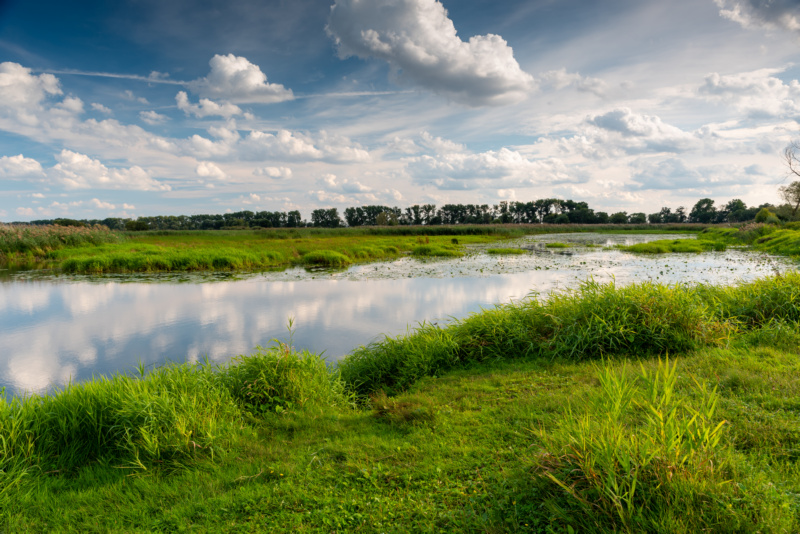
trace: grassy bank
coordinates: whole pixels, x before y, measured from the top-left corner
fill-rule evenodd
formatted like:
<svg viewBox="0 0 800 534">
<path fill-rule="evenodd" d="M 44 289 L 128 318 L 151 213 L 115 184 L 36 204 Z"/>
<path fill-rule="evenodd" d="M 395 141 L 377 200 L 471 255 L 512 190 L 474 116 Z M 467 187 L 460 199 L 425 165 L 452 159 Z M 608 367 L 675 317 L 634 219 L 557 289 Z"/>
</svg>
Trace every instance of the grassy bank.
<svg viewBox="0 0 800 534">
<path fill-rule="evenodd" d="M 795 417 L 800 386 L 800 275 L 791 274 L 733 287 L 636 285 L 624 288 L 588 283 L 576 290 L 486 311 L 445 326 L 424 325 L 402 337 L 387 338 L 357 350 L 335 369 L 328 369 L 319 357 L 280 344 L 222 367 L 202 365 L 161 368 L 153 372 L 74 385 L 56 395 L 23 399 L 0 405 L 0 523 L 9 531 L 69 531 L 388 532 L 699 532 L 794 532 L 800 528 L 800 428 Z"/>
<path fill-rule="evenodd" d="M 526 235 L 560 232 L 593 232 L 604 231 L 647 232 L 697 232 L 705 227 L 695 225 L 594 225 L 464 225 L 460 226 L 408 226 L 329 229 L 316 228 L 220 231 L 178 231 L 115 233 L 99 227 L 88 229 L 82 228 L 5 226 L 0 228 L 0 265 L 16 265 L 31 268 L 49 268 L 71 273 L 241 270 L 250 271 L 279 268 L 295 265 L 341 267 L 354 263 L 394 259 L 403 253 L 421 257 L 459 256 L 463 254 L 465 245 L 489 243 Z"/>
</svg>

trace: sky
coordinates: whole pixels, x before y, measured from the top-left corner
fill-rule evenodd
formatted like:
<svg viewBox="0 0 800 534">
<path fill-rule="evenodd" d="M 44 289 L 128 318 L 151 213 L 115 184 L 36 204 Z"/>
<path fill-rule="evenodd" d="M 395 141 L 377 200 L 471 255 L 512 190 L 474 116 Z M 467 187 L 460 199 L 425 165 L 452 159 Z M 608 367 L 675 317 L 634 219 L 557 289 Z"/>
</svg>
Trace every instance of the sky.
<svg viewBox="0 0 800 534">
<path fill-rule="evenodd" d="M 706 196 L 720 205 L 739 197 L 749 206 L 779 202 L 777 188 L 791 181 L 781 153 L 790 141 L 800 139 L 800 0 L 457 0 L 86 0 L 80 1 L 0 0 L 0 222 L 68 217 L 82 219 L 254 211 L 299 211 L 308 220 L 313 209 L 333 207 L 462 203 L 493 204 L 553 197 L 586 202 L 597 211 L 656 212 L 662 207 L 690 206 Z"/>
</svg>

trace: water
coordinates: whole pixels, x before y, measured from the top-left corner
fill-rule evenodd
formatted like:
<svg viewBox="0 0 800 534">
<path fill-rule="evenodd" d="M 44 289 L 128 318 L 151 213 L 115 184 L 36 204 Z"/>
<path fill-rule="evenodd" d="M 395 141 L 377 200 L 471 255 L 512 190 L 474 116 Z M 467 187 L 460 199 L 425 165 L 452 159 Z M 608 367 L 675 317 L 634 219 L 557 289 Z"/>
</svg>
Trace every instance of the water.
<svg viewBox="0 0 800 534">
<path fill-rule="evenodd" d="M 502 245 L 531 248 L 534 252 L 520 256 L 491 256 L 478 249 L 464 258 L 432 261 L 403 258 L 396 261 L 356 266 L 341 272 L 308 272 L 302 269 L 234 276 L 229 274 L 72 277 L 49 276 L 31 272 L 15 273 L 0 285 L 0 387 L 6 387 L 6 396 L 42 392 L 96 375 L 132 371 L 139 361 L 147 366 L 208 358 L 219 363 L 276 339 L 288 340 L 288 318 L 293 318 L 293 345 L 323 354 L 333 362 L 358 346 L 387 335 L 401 334 L 421 321 L 443 322 L 488 307 L 561 288 L 572 287 L 592 276 L 597 281 L 615 280 L 618 285 L 649 280 L 667 283 L 694 282 L 730 284 L 796 268 L 790 260 L 737 250 L 691 255 L 640 256 L 602 248 L 617 243 L 629 244 L 668 237 L 661 235 L 633 235 L 564 234 L 526 238 Z M 546 249 L 543 244 L 555 241 L 577 244 L 569 249 Z"/>
</svg>

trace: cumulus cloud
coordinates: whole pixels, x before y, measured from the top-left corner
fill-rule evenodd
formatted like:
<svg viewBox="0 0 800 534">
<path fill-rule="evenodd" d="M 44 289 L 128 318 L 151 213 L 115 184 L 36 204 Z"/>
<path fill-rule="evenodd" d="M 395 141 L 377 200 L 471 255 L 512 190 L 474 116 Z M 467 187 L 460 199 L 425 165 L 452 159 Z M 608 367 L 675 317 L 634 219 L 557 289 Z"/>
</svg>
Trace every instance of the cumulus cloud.
<svg viewBox="0 0 800 534">
<path fill-rule="evenodd" d="M 373 190 L 371 188 L 362 184 L 356 180 L 344 179 L 339 179 L 335 174 L 325 174 L 320 178 L 319 183 L 325 187 L 330 192 L 337 192 L 349 194 L 369 193 Z"/>
<path fill-rule="evenodd" d="M 583 76 L 578 73 L 569 73 L 563 68 L 559 70 L 553 70 L 545 72 L 539 75 L 540 87 L 558 90 L 569 87 L 573 87 L 579 91 L 592 93 L 598 96 L 604 96 L 607 90 L 607 84 L 602 80 L 598 78 L 588 77 Z"/>
<path fill-rule="evenodd" d="M 25 157 L 21 154 L 14 156 L 6 156 L 0 157 L 0 177 L 5 178 L 20 178 L 45 176 L 41 164 L 36 160 Z"/>
<path fill-rule="evenodd" d="M 523 100 L 532 86 L 533 78 L 521 69 L 513 55 L 513 50 L 502 37 L 492 34 L 473 36 L 466 42 L 461 40 L 444 6 L 438 0 L 335 0 L 326 29 L 336 43 L 340 57 L 344 58 L 352 56 L 382 59 L 401 72 L 401 77 L 458 102 L 472 106 L 498 105 Z"/>
<path fill-rule="evenodd" d="M 102 104 L 98 103 L 92 103 L 91 105 L 92 109 L 99 112 L 104 114 L 109 115 L 113 114 L 112 110 Z"/>
<path fill-rule="evenodd" d="M 242 103 L 276 103 L 294 99 L 292 91 L 279 84 L 268 83 L 266 75 L 262 72 L 259 66 L 252 63 L 245 58 L 229 54 L 227 55 L 215 55 L 209 62 L 211 70 L 208 76 L 189 83 L 188 87 L 202 96 L 217 97 L 231 102 Z"/>
<path fill-rule="evenodd" d="M 209 99 L 203 98 L 199 99 L 199 104 L 191 104 L 189 100 L 186 92 L 181 91 L 175 97 L 178 109 L 182 110 L 187 115 L 194 115 L 195 117 L 202 118 L 210 116 L 221 116 L 227 118 L 238 115 L 242 115 L 243 111 L 236 105 L 229 103 L 219 104 Z"/>
<path fill-rule="evenodd" d="M 671 190 L 702 189 L 751 184 L 754 180 L 753 176 L 745 172 L 740 167 L 725 165 L 690 167 L 684 160 L 677 158 L 668 158 L 655 163 L 650 160 L 638 161 L 633 162 L 632 167 L 639 170 L 632 175 L 632 183 L 625 188 L 632 191 L 651 189 L 656 190 Z"/>
<path fill-rule="evenodd" d="M 269 167 L 264 167 L 254 170 L 253 174 L 257 176 L 266 176 L 275 179 L 288 179 L 292 177 L 292 170 L 287 167 L 277 167 L 267 166 Z"/>
<path fill-rule="evenodd" d="M 313 137 L 299 132 L 291 132 L 287 130 L 279 130 L 276 134 L 255 130 L 249 133 L 241 143 L 241 148 L 243 155 L 251 159 L 284 159 L 300 161 L 319 160 L 339 163 L 350 162 L 365 162 L 370 160 L 370 153 L 346 137 L 330 135 L 323 130 Z"/>
<path fill-rule="evenodd" d="M 102 201 L 96 198 L 94 198 L 89 202 L 92 207 L 99 209 L 110 210 L 116 209 L 115 205 L 108 202 Z"/>
<path fill-rule="evenodd" d="M 618 144 L 619 148 L 629 153 L 648 152 L 682 152 L 693 148 L 698 141 L 695 136 L 676 127 L 665 123 L 659 117 L 635 113 L 627 108 L 619 108 L 601 115 L 592 116 L 587 119 L 587 123 L 606 131 L 622 137 L 624 141 Z M 613 144 L 615 140 L 608 140 Z"/>
<path fill-rule="evenodd" d="M 93 159 L 85 155 L 65 149 L 55 156 L 58 163 L 48 171 L 48 176 L 68 189 L 83 189 L 94 188 L 151 191 L 167 191 L 171 190 L 170 186 L 154 180 L 147 171 L 138 166 L 134 166 L 127 169 L 123 168 L 109 169 L 98 160 Z"/>
<path fill-rule="evenodd" d="M 36 113 L 41 110 L 43 101 L 50 96 L 62 94 L 57 78 L 50 74 L 32 75 L 31 70 L 13 62 L 2 62 L 0 66 L 0 116 L 11 117 L 15 118 L 22 123 L 28 125 L 36 125 L 39 121 Z"/>
<path fill-rule="evenodd" d="M 162 124 L 170 119 L 166 116 L 158 113 L 154 111 L 142 111 L 139 115 L 142 121 L 148 124 L 153 125 L 157 125 Z"/>
<path fill-rule="evenodd" d="M 408 160 L 407 171 L 419 182 L 432 184 L 441 189 L 471 189 L 477 187 L 481 180 L 495 181 L 505 179 L 512 179 L 525 186 L 585 181 L 582 173 L 577 169 L 571 169 L 562 160 L 555 158 L 532 160 L 517 151 L 503 148 L 497 151 L 488 151 L 480 153 L 455 153 L 419 156 Z"/>
<path fill-rule="evenodd" d="M 720 10 L 720 16 L 738 23 L 746 28 L 757 27 L 769 29 L 780 28 L 794 32 L 800 32 L 800 14 L 796 0 L 714 0 Z"/>
<path fill-rule="evenodd" d="M 224 180 L 228 177 L 225 172 L 215 164 L 211 162 L 204 161 L 200 162 L 196 168 L 196 174 L 201 177 L 212 178 L 220 181 Z"/>
<path fill-rule="evenodd" d="M 729 104 L 753 117 L 772 117 L 797 118 L 800 114 L 800 83 L 796 80 L 785 83 L 774 75 L 781 71 L 774 69 L 760 69 L 760 70 L 732 75 L 722 76 L 717 73 L 712 73 L 705 78 L 705 83 L 698 89 L 701 95 L 713 101 Z"/>
</svg>

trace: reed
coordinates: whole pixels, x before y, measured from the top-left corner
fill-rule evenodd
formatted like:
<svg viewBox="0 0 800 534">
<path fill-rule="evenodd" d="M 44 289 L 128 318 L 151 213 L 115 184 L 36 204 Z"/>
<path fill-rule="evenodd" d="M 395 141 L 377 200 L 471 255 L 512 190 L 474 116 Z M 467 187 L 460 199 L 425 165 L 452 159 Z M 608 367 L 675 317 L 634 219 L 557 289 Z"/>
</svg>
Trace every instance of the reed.
<svg viewBox="0 0 800 534">
<path fill-rule="evenodd" d="M 107 227 L 98 225 L 87 227 L 63 226 L 55 226 L 9 225 L 0 223 L 0 261 L 11 261 L 18 257 L 43 258 L 50 252 L 68 247 L 88 246 L 96 246 L 102 244 L 119 242 L 123 239 L 120 233 L 110 231 Z"/>
</svg>

